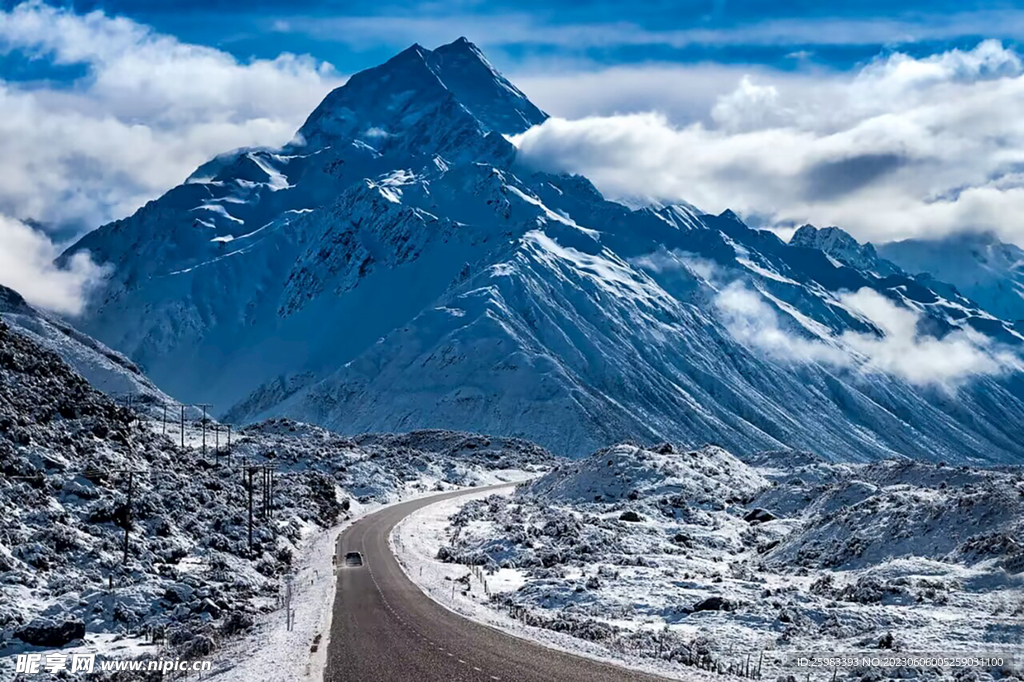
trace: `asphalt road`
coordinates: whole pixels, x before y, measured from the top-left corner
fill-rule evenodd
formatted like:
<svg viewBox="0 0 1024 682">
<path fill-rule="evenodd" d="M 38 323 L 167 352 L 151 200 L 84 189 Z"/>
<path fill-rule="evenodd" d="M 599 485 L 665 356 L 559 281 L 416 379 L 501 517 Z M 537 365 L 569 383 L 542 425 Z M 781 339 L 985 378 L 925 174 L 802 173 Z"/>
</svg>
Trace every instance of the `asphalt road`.
<svg viewBox="0 0 1024 682">
<path fill-rule="evenodd" d="M 662 679 L 550 649 L 506 634 L 457 615 L 435 603 L 407 578 L 387 545 L 389 534 L 397 523 L 416 510 L 441 500 L 483 490 L 477 489 L 433 496 L 390 507 L 357 521 L 338 538 L 337 588 L 327 655 L 326 682 L 494 682 L 593 682 L 650 681 Z M 362 567 L 342 567 L 346 552 L 360 551 L 364 562 Z"/>
</svg>

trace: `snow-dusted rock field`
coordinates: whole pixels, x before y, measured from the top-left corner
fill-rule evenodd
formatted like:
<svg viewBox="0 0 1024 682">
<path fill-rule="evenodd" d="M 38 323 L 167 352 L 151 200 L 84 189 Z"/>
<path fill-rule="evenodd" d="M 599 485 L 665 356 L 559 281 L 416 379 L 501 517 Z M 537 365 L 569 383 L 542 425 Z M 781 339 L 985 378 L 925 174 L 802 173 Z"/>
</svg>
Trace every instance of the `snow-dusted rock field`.
<svg viewBox="0 0 1024 682">
<path fill-rule="evenodd" d="M 622 444 L 560 467 L 506 495 L 493 495 L 422 511 L 398 528 L 393 541 L 407 567 L 427 563 L 430 568 L 409 571 L 433 596 L 468 615 L 554 645 L 679 676 L 703 675 L 708 657 L 733 671 L 748 670 L 748 657 L 761 662 L 764 679 L 792 674 L 803 680 L 806 672 L 791 665 L 797 655 L 929 653 L 953 656 L 996 654 L 1006 657 L 1004 666 L 964 669 L 840 670 L 850 678 L 969 676 L 961 679 L 1024 677 L 1024 473 L 1020 468 L 981 469 L 899 460 L 854 465 L 829 463 L 810 454 L 789 451 L 762 454 L 743 462 L 717 446 L 687 452 L 665 445 L 651 450 Z"/>
<path fill-rule="evenodd" d="M 13 674 L 14 654 L 26 651 L 92 651 L 120 658 L 142 654 L 205 659 L 225 640 L 250 630 L 263 614 L 278 608 L 280 587 L 309 538 L 365 508 L 419 492 L 492 482 L 500 470 L 542 470 L 553 461 L 546 451 L 527 442 L 440 431 L 347 438 L 295 422 L 274 419 L 236 432 L 230 453 L 215 454 L 213 448 L 179 447 L 176 436 L 100 394 L 56 355 L 0 323 L 0 680 Z M 273 468 L 272 508 L 264 515 L 261 469 L 253 474 L 252 550 L 248 538 L 249 491 L 246 466 Z M 127 564 L 123 544 L 130 495 Z M 161 642 L 151 644 L 152 632 L 162 633 Z"/>
</svg>

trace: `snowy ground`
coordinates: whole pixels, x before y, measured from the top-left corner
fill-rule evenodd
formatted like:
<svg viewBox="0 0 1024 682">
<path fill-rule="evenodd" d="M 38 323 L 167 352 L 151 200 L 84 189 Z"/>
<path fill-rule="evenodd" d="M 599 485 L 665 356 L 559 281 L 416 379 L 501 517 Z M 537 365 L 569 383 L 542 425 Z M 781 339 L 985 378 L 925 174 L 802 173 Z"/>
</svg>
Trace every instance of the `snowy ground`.
<svg viewBox="0 0 1024 682">
<path fill-rule="evenodd" d="M 235 432 L 230 453 L 203 452 L 193 424 L 184 443 L 142 414 L 112 402 L 48 350 L 0 325 L 0 667 L 0 680 L 12 679 L 17 654 L 83 651 L 118 660 L 137 655 L 159 658 L 208 659 L 226 644 L 255 632 L 290 665 L 308 659 L 309 633 L 320 617 L 316 592 L 297 588 L 327 584 L 330 567 L 330 530 L 367 509 L 407 496 L 489 483 L 503 470 L 544 471 L 554 461 L 548 452 L 527 442 L 446 431 L 427 431 L 347 437 L 288 420 L 269 420 Z M 295 580 L 298 629 L 284 636 L 273 627 L 256 627 L 279 610 L 282 583 Z M 263 473 L 273 471 L 273 487 Z"/>
<path fill-rule="evenodd" d="M 496 493 L 483 493 L 446 500 L 419 510 L 402 521 L 391 534 L 391 547 L 407 575 L 438 603 L 459 615 L 503 630 L 510 634 L 574 654 L 661 674 L 685 674 L 688 679 L 722 679 L 704 671 L 665 662 L 657 664 L 624 646 L 620 649 L 611 649 L 566 633 L 531 625 L 518 617 L 518 613 L 495 606 L 490 596 L 514 592 L 526 584 L 527 578 L 519 571 L 512 569 L 500 569 L 492 573 L 464 565 L 443 562 L 437 558 L 438 548 L 446 544 L 449 519 L 470 501 L 484 499 L 490 496 L 505 497 L 512 495 L 513 488 Z"/>
<path fill-rule="evenodd" d="M 553 646 L 689 679 L 705 673 L 691 662 L 708 655 L 723 666 L 746 670 L 748 658 L 762 659 L 762 677 L 807 674 L 791 664 L 798 655 L 885 655 L 1003 656 L 1007 665 L 958 670 L 918 666 L 888 674 L 930 678 L 968 674 L 970 679 L 1021 677 L 1024 669 L 1024 477 L 1018 468 L 999 471 L 895 461 L 864 465 L 834 465 L 800 453 L 765 454 L 749 466 L 716 447 L 688 453 L 621 446 L 569 464 L 509 494 L 448 501 L 420 510 L 397 528 L 392 541 L 408 572 L 434 599 L 464 615 Z M 851 668 L 838 673 L 856 678 L 877 676 L 881 671 Z M 757 508 L 769 511 L 755 519 L 747 516 Z"/>
</svg>

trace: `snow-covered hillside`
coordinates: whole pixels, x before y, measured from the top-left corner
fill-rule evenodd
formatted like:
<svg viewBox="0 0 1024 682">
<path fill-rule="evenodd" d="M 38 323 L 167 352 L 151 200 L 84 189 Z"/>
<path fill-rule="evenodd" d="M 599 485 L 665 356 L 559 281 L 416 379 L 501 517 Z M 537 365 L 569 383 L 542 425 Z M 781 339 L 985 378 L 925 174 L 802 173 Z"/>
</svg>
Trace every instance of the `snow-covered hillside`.
<svg viewBox="0 0 1024 682">
<path fill-rule="evenodd" d="M 709 662 L 735 673 L 756 666 L 764 679 L 801 679 L 809 672 L 796 666 L 797 655 L 884 657 L 888 655 L 1003 656 L 1006 664 L 970 668 L 971 680 L 1017 679 L 1024 673 L 1019 656 L 1024 612 L 1024 474 L 1018 466 L 1001 471 L 898 460 L 861 464 L 831 464 L 811 454 L 787 451 L 760 454 L 746 463 L 715 446 L 689 452 L 665 444 L 654 449 L 618 444 L 518 487 L 515 493 L 440 504 L 420 511 L 398 527 L 392 539 L 411 577 L 442 603 L 483 622 L 560 647 L 645 668 L 679 679 L 700 679 Z M 885 662 L 875 667 L 842 667 L 818 672 L 851 680 L 905 678 L 956 679 L 964 670 L 933 665 L 886 667 Z"/>
<path fill-rule="evenodd" d="M 908 272 L 927 273 L 936 279 L 953 284 L 965 295 L 976 301 L 993 315 L 1010 320 L 1024 320 L 1024 251 L 1015 245 L 1003 243 L 994 234 L 963 233 L 940 239 L 930 240 L 909 240 L 884 244 L 877 248 L 881 256 L 895 263 Z"/>
<path fill-rule="evenodd" d="M 32 307 L 16 292 L 0 285 L 0 320 L 6 323 L 11 331 L 24 335 L 41 346 L 55 353 L 89 382 L 92 387 L 116 399 L 126 399 L 130 396 L 136 409 L 155 415 L 165 407 L 172 410 L 180 405 L 155 386 L 136 365 L 121 354 L 77 330 L 68 322 Z"/>
<path fill-rule="evenodd" d="M 438 431 L 345 438 L 316 427 L 283 420 L 255 424 L 237 433 L 229 451 L 220 439 L 221 451 L 177 445 L 177 438 L 160 434 L 161 427 L 99 393 L 52 352 L 0 321 L 0 680 L 13 678 L 14 654 L 25 651 L 97 652 L 118 658 L 145 654 L 205 658 L 222 642 L 254 628 L 262 616 L 278 608 L 281 587 L 310 538 L 364 509 L 419 492 L 490 483 L 505 478 L 502 472 L 543 471 L 553 460 L 542 448 L 520 441 Z M 248 500 L 254 500 L 250 549 Z M 274 471 L 272 486 L 263 479 L 264 467 Z M 154 632 L 163 633 L 162 641 L 152 642 Z M 309 642 L 298 642 L 300 654 Z"/>
<path fill-rule="evenodd" d="M 432 427 L 525 437 L 563 454 L 578 456 L 623 439 L 720 444 L 740 453 L 785 447 L 811 449 L 832 458 L 863 460 L 897 454 L 955 461 L 1024 459 L 1016 428 L 1024 419 L 1024 384 L 1017 355 L 1024 336 L 1017 327 L 992 316 L 947 286 L 828 255 L 836 239 L 791 245 L 746 225 L 733 214 L 705 215 L 688 205 L 631 208 L 605 200 L 585 178 L 538 173 L 517 163 L 515 147 L 505 138 L 543 120 L 545 116 L 491 66 L 472 43 L 462 40 L 432 51 L 416 45 L 329 94 L 286 148 L 238 150 L 212 160 L 177 187 L 128 218 L 95 230 L 68 252 L 86 249 L 113 269 L 109 285 L 82 320 L 84 330 L 125 353 L 167 391 L 182 400 L 210 402 L 229 421 L 249 421 L 283 415 L 350 433 Z"/>
</svg>

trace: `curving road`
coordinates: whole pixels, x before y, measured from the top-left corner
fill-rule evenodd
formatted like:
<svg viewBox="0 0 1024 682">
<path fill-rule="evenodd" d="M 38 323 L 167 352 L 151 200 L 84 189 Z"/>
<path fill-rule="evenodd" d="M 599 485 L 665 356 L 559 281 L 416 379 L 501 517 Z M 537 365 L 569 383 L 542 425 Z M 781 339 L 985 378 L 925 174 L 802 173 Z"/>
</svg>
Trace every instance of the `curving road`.
<svg viewBox="0 0 1024 682">
<path fill-rule="evenodd" d="M 337 548 L 338 565 L 343 564 L 346 552 L 357 551 L 363 555 L 364 566 L 339 568 L 325 675 L 326 682 L 593 682 L 652 681 L 662 679 L 546 648 L 463 618 L 437 604 L 408 579 L 389 548 L 388 538 L 395 525 L 412 512 L 438 501 L 487 489 L 478 488 L 433 496 L 389 507 L 358 521 L 340 535 Z"/>
</svg>

